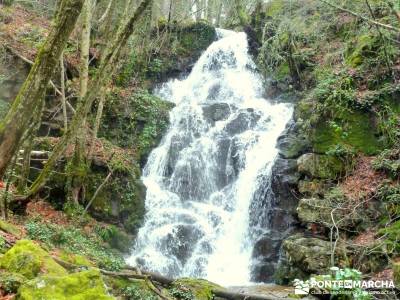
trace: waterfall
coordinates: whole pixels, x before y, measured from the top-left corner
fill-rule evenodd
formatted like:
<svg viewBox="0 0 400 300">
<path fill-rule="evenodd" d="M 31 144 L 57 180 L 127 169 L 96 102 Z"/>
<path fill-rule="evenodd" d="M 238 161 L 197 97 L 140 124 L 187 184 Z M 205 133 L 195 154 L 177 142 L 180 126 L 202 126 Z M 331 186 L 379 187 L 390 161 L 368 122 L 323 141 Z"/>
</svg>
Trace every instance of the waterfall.
<svg viewBox="0 0 400 300">
<path fill-rule="evenodd" d="M 145 224 L 139 231 L 129 263 L 173 277 L 200 277 L 227 286 L 249 284 L 253 245 L 257 237 L 249 225 L 251 220 L 250 207 L 263 178 L 268 177 L 277 152 L 275 142 L 292 115 L 292 108 L 286 104 L 274 103 L 263 98 L 262 80 L 248 54 L 246 34 L 222 30 L 218 30 L 219 39 L 209 46 L 195 65 L 191 73 L 184 80 L 172 80 L 164 84 L 156 93 L 160 97 L 177 104 L 170 114 L 170 127 L 158 147 L 151 152 L 143 173 L 143 181 L 147 188 Z"/>
</svg>

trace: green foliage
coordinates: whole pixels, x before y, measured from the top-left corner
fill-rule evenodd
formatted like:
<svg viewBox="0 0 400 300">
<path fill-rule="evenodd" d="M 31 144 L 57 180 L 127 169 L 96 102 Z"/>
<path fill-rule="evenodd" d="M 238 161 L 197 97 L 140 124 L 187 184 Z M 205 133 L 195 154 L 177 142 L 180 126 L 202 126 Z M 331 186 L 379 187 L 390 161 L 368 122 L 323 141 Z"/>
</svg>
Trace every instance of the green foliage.
<svg viewBox="0 0 400 300">
<path fill-rule="evenodd" d="M 359 106 L 365 104 L 360 104 L 356 101 L 354 85 L 354 79 L 345 71 L 343 71 L 339 74 L 332 74 L 328 77 L 323 80 L 319 81 L 313 92 L 315 97 L 320 105 L 319 104 L 319 109 L 322 113 L 326 111 L 333 112 L 337 117 L 344 113 L 351 112 L 355 109 L 363 107 Z"/>
<path fill-rule="evenodd" d="M 150 43 L 141 41 L 141 37 L 136 37 L 137 40 L 132 42 L 140 43 L 142 47 L 132 47 L 132 50 L 128 57 L 126 62 L 121 69 L 116 80 L 119 86 L 127 86 L 132 82 L 138 80 L 145 83 L 147 80 L 156 81 L 163 80 L 170 76 L 174 76 L 181 72 L 187 71 L 186 68 L 189 68 L 188 62 L 193 63 L 201 54 L 216 38 L 216 29 L 205 21 L 183 24 L 180 22 L 168 23 L 161 20 L 158 25 L 157 32 L 155 28 L 150 34 L 152 38 L 158 39 L 157 43 Z"/>
<path fill-rule="evenodd" d="M 212 300 L 214 296 L 213 297 L 212 289 L 221 289 L 223 288 L 213 283 L 203 279 L 183 278 L 174 281 L 170 290 L 171 293 L 177 298 L 181 300 L 190 300 L 194 299 L 199 300 Z"/>
<path fill-rule="evenodd" d="M 27 280 L 27 278 L 17 273 L 13 273 L 5 272 L 4 271 L 0 273 L 0 286 L 2 290 L 9 294 L 15 294 L 20 286 Z"/>
<path fill-rule="evenodd" d="M 34 26 L 33 26 L 28 29 L 30 30 L 26 30 L 26 27 L 23 27 L 23 30 L 18 33 L 19 40 L 27 46 L 33 48 L 38 48 L 41 43 L 45 40 L 45 36 L 44 29 L 40 27 Z"/>
<path fill-rule="evenodd" d="M 379 127 L 383 134 L 387 137 L 389 146 L 393 146 L 400 141 L 400 115 L 398 111 L 393 110 L 391 106 L 387 105 L 383 105 L 378 112 L 379 120 Z"/>
<path fill-rule="evenodd" d="M 72 253 L 86 256 L 97 263 L 101 267 L 111 270 L 119 270 L 124 264 L 123 258 L 115 252 L 110 249 L 105 248 L 102 244 L 101 238 L 93 234 L 89 235 L 84 233 L 80 229 L 69 226 L 65 226 L 65 227 L 54 224 L 41 223 L 31 219 L 25 226 L 29 237 L 33 239 L 41 241 L 51 248 L 56 247 L 64 249 Z"/>
<path fill-rule="evenodd" d="M 157 296 L 152 293 L 149 289 L 144 287 L 143 284 L 133 284 L 123 289 L 123 296 L 125 296 L 127 300 L 157 300 L 158 298 Z"/>
<path fill-rule="evenodd" d="M 376 170 L 380 170 L 385 172 L 390 175 L 394 179 L 399 177 L 400 175 L 400 149 L 396 148 L 392 149 L 387 149 L 383 151 L 375 158 L 373 162 L 373 166 Z"/>
<path fill-rule="evenodd" d="M 190 290 L 182 288 L 182 287 L 175 287 L 169 290 L 171 295 L 175 298 L 181 300 L 191 300 L 195 299 L 193 294 Z"/>
<path fill-rule="evenodd" d="M 386 227 L 379 230 L 379 232 L 383 237 L 384 235 L 383 243 L 385 244 L 386 248 L 386 252 L 390 255 L 397 256 L 400 252 L 400 221 L 395 221 L 395 222 Z"/>
</svg>

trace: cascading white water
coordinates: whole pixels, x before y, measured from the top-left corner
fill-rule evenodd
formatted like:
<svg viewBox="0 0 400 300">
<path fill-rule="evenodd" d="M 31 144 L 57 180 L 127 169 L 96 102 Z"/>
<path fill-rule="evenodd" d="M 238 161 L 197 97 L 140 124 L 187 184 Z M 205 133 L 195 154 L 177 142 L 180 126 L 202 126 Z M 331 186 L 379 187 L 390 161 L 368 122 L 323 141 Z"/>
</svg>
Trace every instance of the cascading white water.
<svg viewBox="0 0 400 300">
<path fill-rule="evenodd" d="M 145 224 L 139 231 L 133 253 L 128 262 L 133 265 L 174 277 L 182 276 L 201 277 L 226 286 L 247 284 L 250 280 L 251 253 L 255 238 L 249 227 L 250 205 L 259 184 L 259 180 L 269 173 L 277 152 L 275 145 L 278 137 L 291 117 L 291 106 L 274 103 L 262 98 L 262 82 L 247 51 L 247 39 L 245 34 L 218 29 L 219 39 L 210 46 L 197 62 L 189 76 L 183 80 L 173 80 L 163 85 L 157 95 L 176 104 L 170 115 L 170 126 L 159 147 L 152 151 L 144 171 L 143 180 L 147 188 Z"/>
</svg>

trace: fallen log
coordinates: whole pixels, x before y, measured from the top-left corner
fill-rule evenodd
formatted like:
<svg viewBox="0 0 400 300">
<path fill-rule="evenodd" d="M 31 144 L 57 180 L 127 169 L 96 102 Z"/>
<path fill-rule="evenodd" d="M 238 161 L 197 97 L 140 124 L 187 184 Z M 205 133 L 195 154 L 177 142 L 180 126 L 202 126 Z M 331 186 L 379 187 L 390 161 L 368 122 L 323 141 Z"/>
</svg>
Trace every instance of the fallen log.
<svg viewBox="0 0 400 300">
<path fill-rule="evenodd" d="M 109 276 L 138 279 L 154 281 L 162 285 L 167 286 L 173 283 L 175 279 L 164 276 L 160 274 L 154 272 L 144 271 L 137 268 L 129 266 L 125 266 L 123 270 L 120 272 L 109 271 L 101 269 L 97 269 L 103 274 Z M 286 299 L 290 300 L 295 298 L 280 298 L 270 295 L 254 295 L 229 291 L 220 289 L 213 289 L 212 292 L 215 296 L 229 300 L 281 300 Z M 82 267 L 63 261 L 56 257 L 52 257 L 55 261 L 64 267 L 68 269 L 80 268 Z"/>
<path fill-rule="evenodd" d="M 226 291 L 228 290 L 212 290 L 212 292 L 215 296 L 226 299 L 231 300 L 276 300 L 291 299 L 295 299 L 293 298 L 284 298 L 266 295 L 254 295 L 241 293 Z"/>
</svg>

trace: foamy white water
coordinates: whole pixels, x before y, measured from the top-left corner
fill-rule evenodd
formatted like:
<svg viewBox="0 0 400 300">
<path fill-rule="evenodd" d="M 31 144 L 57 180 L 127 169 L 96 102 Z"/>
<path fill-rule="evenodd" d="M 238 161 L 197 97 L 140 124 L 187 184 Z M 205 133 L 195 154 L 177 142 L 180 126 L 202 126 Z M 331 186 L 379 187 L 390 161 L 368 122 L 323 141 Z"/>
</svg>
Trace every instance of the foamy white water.
<svg viewBox="0 0 400 300">
<path fill-rule="evenodd" d="M 153 150 L 144 171 L 143 180 L 147 188 L 145 224 L 140 230 L 131 256 L 128 262 L 146 269 L 174 277 L 201 277 L 225 286 L 242 285 L 248 284 L 250 280 L 251 255 L 254 242 L 249 227 L 249 210 L 257 189 L 261 175 L 268 175 L 277 153 L 275 142 L 293 113 L 291 107 L 285 104 L 275 104 L 262 97 L 262 82 L 247 51 L 247 39 L 245 34 L 218 30 L 219 40 L 213 43 L 197 62 L 189 76 L 183 80 L 173 80 L 167 83 L 157 92 L 159 96 L 176 104 L 170 115 L 171 124 L 159 147 Z"/>
</svg>

